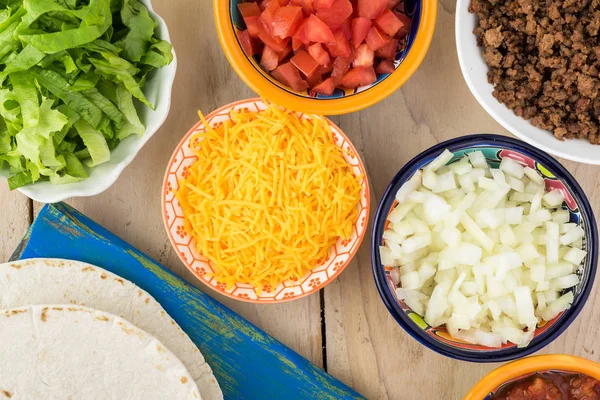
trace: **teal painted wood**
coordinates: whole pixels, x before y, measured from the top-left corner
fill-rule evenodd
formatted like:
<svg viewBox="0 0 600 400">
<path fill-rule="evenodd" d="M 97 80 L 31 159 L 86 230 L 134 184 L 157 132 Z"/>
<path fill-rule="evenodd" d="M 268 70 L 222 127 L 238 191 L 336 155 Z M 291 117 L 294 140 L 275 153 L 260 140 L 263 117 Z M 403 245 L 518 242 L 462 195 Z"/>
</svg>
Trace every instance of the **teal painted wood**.
<svg viewBox="0 0 600 400">
<path fill-rule="evenodd" d="M 73 259 L 100 266 L 131 281 L 151 294 L 165 309 L 197 345 L 211 366 L 227 399 L 364 399 L 360 395 L 244 319 L 163 267 L 110 232 L 66 204 L 60 203 L 44 207 L 12 257 L 12 260 L 40 257 Z"/>
</svg>

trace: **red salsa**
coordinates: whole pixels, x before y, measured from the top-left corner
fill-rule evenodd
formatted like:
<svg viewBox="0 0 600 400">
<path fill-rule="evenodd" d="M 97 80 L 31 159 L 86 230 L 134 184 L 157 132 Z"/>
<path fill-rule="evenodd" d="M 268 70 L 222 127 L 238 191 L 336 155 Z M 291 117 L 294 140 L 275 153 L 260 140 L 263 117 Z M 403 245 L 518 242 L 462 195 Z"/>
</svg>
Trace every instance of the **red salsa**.
<svg viewBox="0 0 600 400">
<path fill-rule="evenodd" d="M 497 393 L 491 398 L 494 400 L 600 400 L 600 381 L 585 375 L 554 372 L 546 372 L 536 374 L 530 377 L 511 383 Z"/>
</svg>

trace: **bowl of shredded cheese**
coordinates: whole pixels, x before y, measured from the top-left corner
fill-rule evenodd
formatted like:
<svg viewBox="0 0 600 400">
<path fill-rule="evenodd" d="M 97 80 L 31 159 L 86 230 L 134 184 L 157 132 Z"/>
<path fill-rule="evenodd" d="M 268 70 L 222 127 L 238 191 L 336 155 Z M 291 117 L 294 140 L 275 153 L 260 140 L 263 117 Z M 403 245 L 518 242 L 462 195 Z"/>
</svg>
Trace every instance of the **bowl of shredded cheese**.
<svg viewBox="0 0 600 400">
<path fill-rule="evenodd" d="M 226 105 L 204 117 L 188 132 L 177 147 L 169 163 L 163 184 L 162 197 L 163 218 L 168 236 L 180 259 L 197 278 L 214 290 L 238 300 L 259 303 L 271 303 L 293 300 L 318 291 L 338 276 L 356 253 L 366 232 L 369 216 L 369 186 L 364 166 L 354 146 L 340 129 L 324 117 L 294 112 L 258 99 L 249 99 Z"/>
</svg>

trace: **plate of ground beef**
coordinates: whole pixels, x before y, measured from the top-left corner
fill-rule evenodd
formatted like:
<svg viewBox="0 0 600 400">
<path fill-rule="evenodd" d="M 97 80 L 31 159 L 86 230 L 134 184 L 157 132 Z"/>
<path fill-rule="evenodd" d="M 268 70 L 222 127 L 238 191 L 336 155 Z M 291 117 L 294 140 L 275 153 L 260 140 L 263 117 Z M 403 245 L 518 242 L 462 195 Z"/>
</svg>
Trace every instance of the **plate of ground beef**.
<svg viewBox="0 0 600 400">
<path fill-rule="evenodd" d="M 554 155 L 579 162 L 600 165 L 600 0 L 458 0 L 456 14 L 456 35 L 458 55 L 462 71 L 469 88 L 480 103 L 498 122 L 517 137 Z"/>
</svg>

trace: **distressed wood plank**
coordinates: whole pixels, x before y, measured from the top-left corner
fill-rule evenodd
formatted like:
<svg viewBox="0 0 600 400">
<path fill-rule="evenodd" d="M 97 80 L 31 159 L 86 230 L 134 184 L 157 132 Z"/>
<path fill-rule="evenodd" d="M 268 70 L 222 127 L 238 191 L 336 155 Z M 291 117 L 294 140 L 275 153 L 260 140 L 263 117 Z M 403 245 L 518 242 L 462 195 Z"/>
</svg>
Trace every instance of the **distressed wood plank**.
<svg viewBox="0 0 600 400">
<path fill-rule="evenodd" d="M 213 10 L 208 1 L 180 0 L 176 2 L 167 0 L 153 0 L 154 10 L 164 18 L 169 28 L 173 44 L 178 56 L 178 69 L 173 90 L 173 97 L 169 117 L 163 126 L 140 152 L 133 162 L 111 188 L 102 194 L 89 198 L 71 199 L 68 203 L 169 268 L 173 271 L 231 308 L 317 365 L 322 367 L 322 349 L 319 296 L 315 295 L 292 302 L 279 305 L 255 305 L 238 302 L 217 294 L 198 282 L 179 260 L 169 242 L 163 226 L 160 205 L 160 194 L 164 173 L 171 153 L 184 135 L 198 120 L 197 111 L 201 110 L 206 114 L 218 107 L 240 99 L 256 96 L 242 82 L 229 65 L 221 49 L 213 22 Z"/>
<path fill-rule="evenodd" d="M 460 399 L 487 373 L 501 364 L 475 364 L 451 360 L 427 349 L 407 334 L 391 316 L 382 302 L 375 286 L 370 263 L 370 232 L 357 256 L 340 277 L 325 289 L 325 311 L 328 371 L 369 399 Z M 381 103 L 362 112 L 340 117 L 338 121 L 341 128 L 353 141 L 365 162 L 372 187 L 372 215 L 387 185 L 402 166 L 419 153 L 441 141 L 471 133 L 508 133 L 485 112 L 470 93 L 462 77 L 455 50 L 454 29 L 454 1 L 442 0 L 440 4 L 435 36 L 430 50 L 423 64 L 403 88 Z M 541 352 L 574 354 L 600 362 L 600 339 L 597 334 L 600 324 L 600 294 L 596 285 L 582 313 L 565 334 Z M 598 178 L 600 168 L 560 160 L 576 177 L 589 197 L 596 212 L 600 212 L 600 184 Z"/>
<path fill-rule="evenodd" d="M 42 257 L 75 259 L 100 266 L 131 281 L 152 295 L 189 336 L 202 352 L 214 372 L 226 399 L 270 399 L 287 398 L 290 394 L 297 400 L 363 399 L 361 396 L 242 318 L 179 278 L 174 276 L 159 264 L 94 222 L 65 204 L 59 203 L 42 209 L 20 251 L 15 257 L 21 259 Z"/>
<path fill-rule="evenodd" d="M 31 202 L 28 198 L 16 191 L 9 191 L 6 181 L 1 181 L 0 184 L 0 215 L 0 228 L 3 236 L 0 242 L 0 258 L 1 262 L 6 261 L 11 255 L 31 224 Z"/>
</svg>

